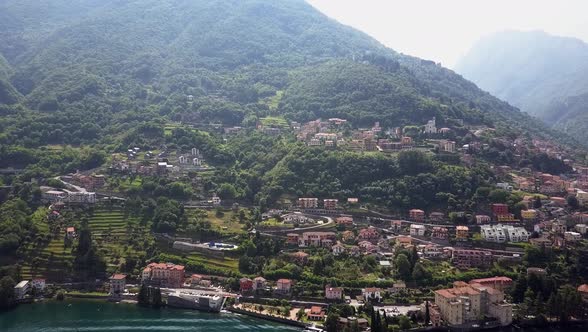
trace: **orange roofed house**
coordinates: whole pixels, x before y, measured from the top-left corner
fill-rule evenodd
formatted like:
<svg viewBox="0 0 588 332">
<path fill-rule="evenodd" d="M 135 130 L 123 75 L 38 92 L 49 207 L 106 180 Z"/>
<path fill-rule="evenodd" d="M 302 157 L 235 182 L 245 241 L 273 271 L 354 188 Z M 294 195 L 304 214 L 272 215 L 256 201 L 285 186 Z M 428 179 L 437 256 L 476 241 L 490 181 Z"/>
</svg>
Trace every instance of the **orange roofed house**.
<svg viewBox="0 0 588 332">
<path fill-rule="evenodd" d="M 149 284 L 163 287 L 178 288 L 182 286 L 184 281 L 185 267 L 181 265 L 177 265 L 170 263 L 151 263 L 142 271 L 142 282 Z"/>
<path fill-rule="evenodd" d="M 323 321 L 325 318 L 325 312 L 321 306 L 312 306 L 310 310 L 307 314 L 308 319 L 314 321 Z"/>
<path fill-rule="evenodd" d="M 126 275 L 122 274 L 114 274 L 109 278 L 110 284 L 109 296 L 112 297 L 116 298 L 120 298 L 124 292 L 126 284 Z"/>
</svg>

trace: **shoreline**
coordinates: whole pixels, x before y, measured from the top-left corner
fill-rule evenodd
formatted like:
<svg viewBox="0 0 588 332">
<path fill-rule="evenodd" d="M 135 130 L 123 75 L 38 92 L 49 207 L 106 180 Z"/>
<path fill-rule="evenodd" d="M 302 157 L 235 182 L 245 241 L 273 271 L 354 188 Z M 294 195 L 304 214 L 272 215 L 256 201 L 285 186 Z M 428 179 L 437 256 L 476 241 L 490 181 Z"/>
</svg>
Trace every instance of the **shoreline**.
<svg viewBox="0 0 588 332">
<path fill-rule="evenodd" d="M 255 312 L 237 308 L 233 307 L 227 307 L 226 310 L 235 313 L 249 316 L 254 317 L 260 319 L 267 320 L 287 325 L 292 326 L 303 328 L 310 326 L 305 323 L 284 318 L 272 316 L 270 316 Z"/>
</svg>

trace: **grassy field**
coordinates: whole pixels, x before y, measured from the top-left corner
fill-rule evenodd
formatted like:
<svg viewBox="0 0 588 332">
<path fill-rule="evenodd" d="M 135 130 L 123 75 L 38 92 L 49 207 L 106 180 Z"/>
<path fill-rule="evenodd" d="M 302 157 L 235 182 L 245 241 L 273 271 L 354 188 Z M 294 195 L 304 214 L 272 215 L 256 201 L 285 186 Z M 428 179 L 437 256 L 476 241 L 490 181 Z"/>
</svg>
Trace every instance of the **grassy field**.
<svg viewBox="0 0 588 332">
<path fill-rule="evenodd" d="M 288 123 L 284 118 L 280 117 L 265 117 L 260 119 L 261 123 L 265 126 L 274 127 L 281 127 L 283 128 L 288 127 Z"/>
<path fill-rule="evenodd" d="M 212 228 L 226 235 L 232 235 L 241 234 L 245 233 L 244 224 L 239 223 L 239 213 L 231 210 L 223 210 L 221 215 L 217 215 L 215 210 L 205 210 L 206 215 L 204 219 L 211 223 Z M 188 218 L 196 218 L 197 214 L 204 210 L 198 209 L 186 208 L 186 213 L 188 216 Z M 246 213 L 249 212 L 245 209 Z"/>
<path fill-rule="evenodd" d="M 221 257 L 203 252 L 197 252 L 187 253 L 171 248 L 169 243 L 165 241 L 157 241 L 159 251 L 169 257 L 171 262 L 178 260 L 187 261 L 184 263 L 189 263 L 204 266 L 208 271 L 213 270 L 213 273 L 218 272 L 222 275 L 229 275 L 232 273 L 238 273 L 239 271 L 238 267 L 239 259 L 232 257 Z"/>
<path fill-rule="evenodd" d="M 214 268 L 224 270 L 235 272 L 238 272 L 238 259 L 234 258 L 226 257 L 222 258 L 212 257 L 206 255 L 202 253 L 193 253 L 186 257 L 190 261 Z"/>
<path fill-rule="evenodd" d="M 282 92 L 281 90 L 276 92 L 276 95 L 273 96 L 265 99 L 264 101 L 265 103 L 269 108 L 269 109 L 273 111 L 277 109 L 281 100 L 283 96 L 283 90 Z"/>
</svg>

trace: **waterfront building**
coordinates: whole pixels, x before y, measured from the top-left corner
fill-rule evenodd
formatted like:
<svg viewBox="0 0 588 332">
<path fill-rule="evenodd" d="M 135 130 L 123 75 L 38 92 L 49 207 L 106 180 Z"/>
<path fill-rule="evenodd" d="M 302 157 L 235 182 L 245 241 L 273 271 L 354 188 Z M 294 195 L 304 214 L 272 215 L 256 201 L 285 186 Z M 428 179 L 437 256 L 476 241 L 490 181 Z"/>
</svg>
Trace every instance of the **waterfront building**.
<svg viewBox="0 0 588 332">
<path fill-rule="evenodd" d="M 312 306 L 308 313 L 307 314 L 307 318 L 312 321 L 324 321 L 326 314 L 324 309 L 320 306 Z"/>
<path fill-rule="evenodd" d="M 109 295 L 112 298 L 116 299 L 120 299 L 125 290 L 126 284 L 126 275 L 122 274 L 113 274 L 109 279 L 110 286 Z"/>
<path fill-rule="evenodd" d="M 239 279 L 240 291 L 241 293 L 245 293 L 250 292 L 254 289 L 253 282 L 254 281 L 249 278 L 244 277 L 244 278 Z"/>
<path fill-rule="evenodd" d="M 30 284 L 28 280 L 22 280 L 14 287 L 14 291 L 16 300 L 20 300 L 24 299 L 25 295 L 26 295 L 30 288 Z"/>
<path fill-rule="evenodd" d="M 151 263 L 142 271 L 142 282 L 162 287 L 178 288 L 183 285 L 184 279 L 185 267 L 181 265 L 177 265 L 170 263 Z"/>
</svg>

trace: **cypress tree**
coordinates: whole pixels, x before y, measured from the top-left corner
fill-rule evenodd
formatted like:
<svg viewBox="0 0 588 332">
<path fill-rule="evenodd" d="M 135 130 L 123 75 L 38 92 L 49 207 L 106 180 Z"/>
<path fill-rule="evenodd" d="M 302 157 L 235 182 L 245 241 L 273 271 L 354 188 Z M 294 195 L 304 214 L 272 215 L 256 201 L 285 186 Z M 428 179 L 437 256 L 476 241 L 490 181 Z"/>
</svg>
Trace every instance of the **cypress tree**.
<svg viewBox="0 0 588 332">
<path fill-rule="evenodd" d="M 426 301 L 425 312 L 425 325 L 428 325 L 430 321 L 430 314 L 429 303 L 430 302 Z"/>
<path fill-rule="evenodd" d="M 148 306 L 149 304 L 149 292 L 147 286 L 143 284 L 140 289 L 138 296 L 138 304 L 142 306 Z"/>
<path fill-rule="evenodd" d="M 160 308 L 163 305 L 162 300 L 161 292 L 160 288 L 154 288 L 153 291 L 153 298 L 152 307 L 158 309 L 156 308 Z"/>
</svg>

